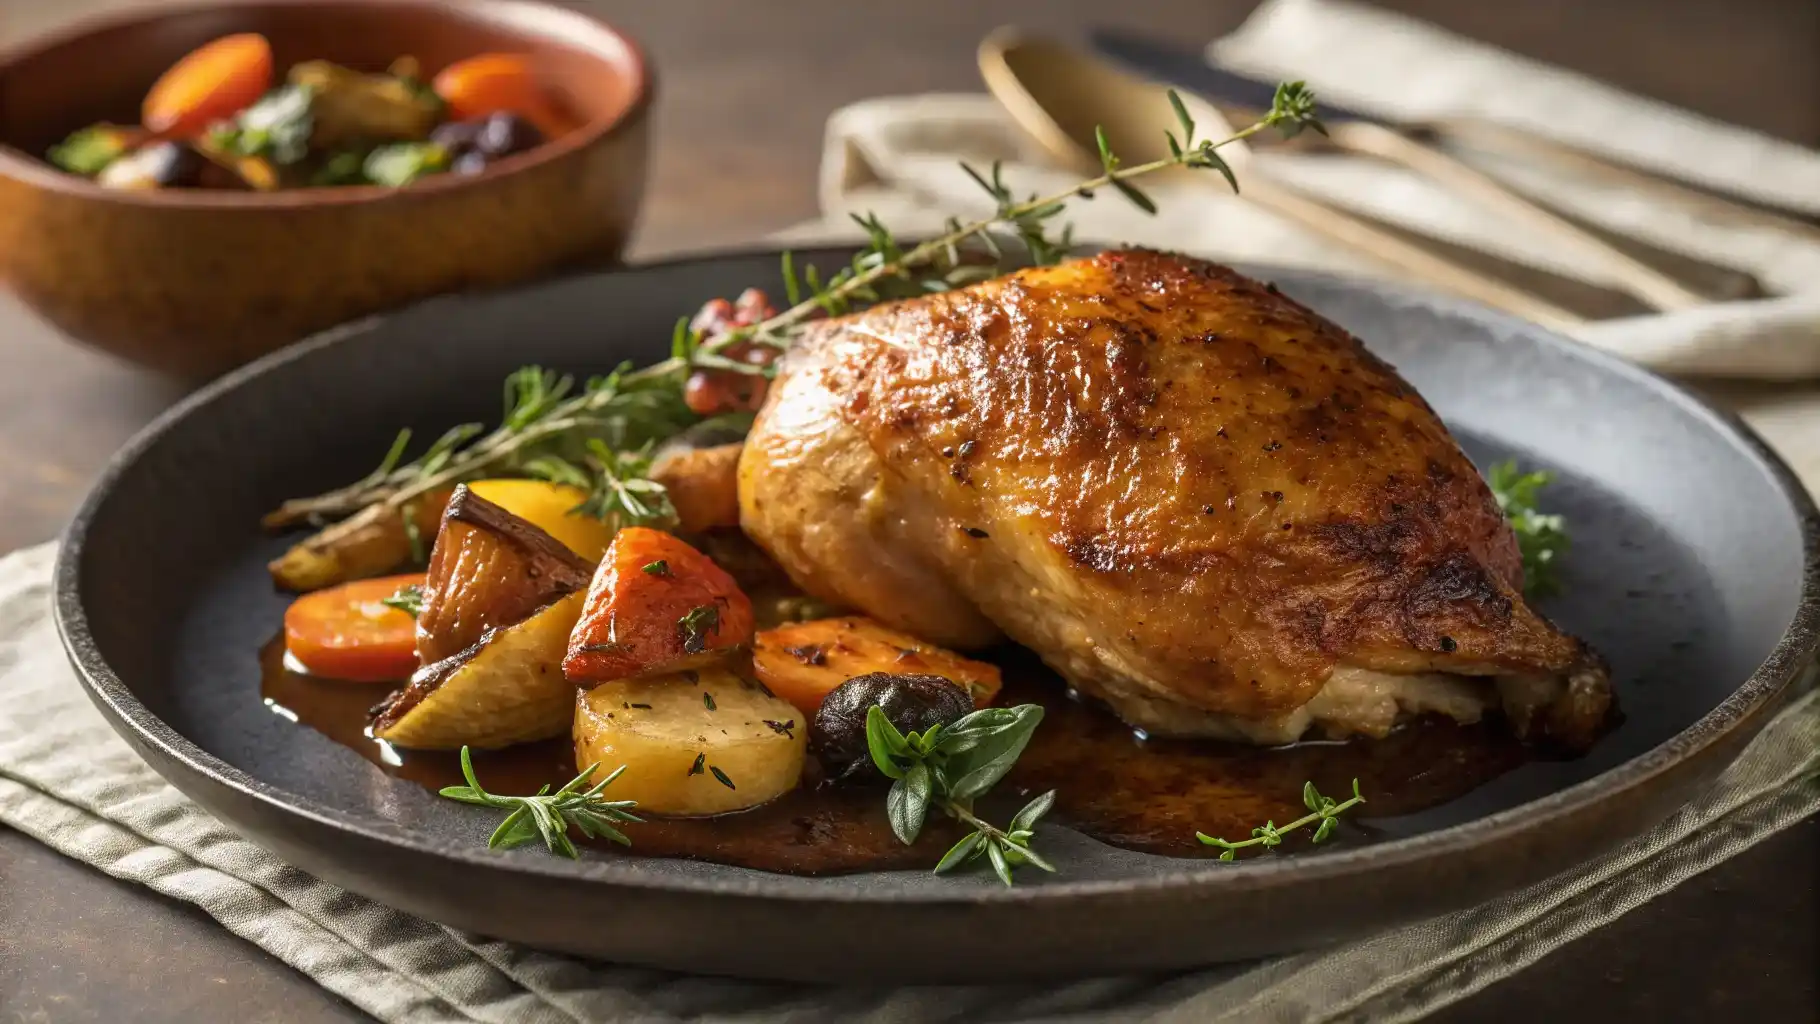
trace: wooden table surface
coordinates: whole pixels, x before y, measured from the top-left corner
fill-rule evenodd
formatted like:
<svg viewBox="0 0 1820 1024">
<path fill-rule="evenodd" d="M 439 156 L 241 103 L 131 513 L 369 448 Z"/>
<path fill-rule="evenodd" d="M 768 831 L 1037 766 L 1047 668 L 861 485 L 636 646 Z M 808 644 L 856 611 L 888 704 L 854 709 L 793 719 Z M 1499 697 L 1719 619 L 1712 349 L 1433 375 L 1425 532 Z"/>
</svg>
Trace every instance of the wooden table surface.
<svg viewBox="0 0 1820 1024">
<path fill-rule="evenodd" d="M 1108 17 L 1187 41 L 1204 41 L 1238 24 L 1253 0 L 1126 0 L 1122 3 L 932 0 L 917 4 L 625 0 L 597 5 L 647 43 L 663 75 L 650 201 L 634 257 L 749 241 L 814 214 L 814 182 L 823 120 L 840 104 L 875 95 L 978 88 L 971 53 L 976 40 L 996 24 L 1012 22 L 1068 34 Z M 1448 1021 L 1617 1020 L 1820 1020 L 1815 964 L 1820 823 L 1810 819 L 1440 1014 Z M 263 951 L 231 935 L 198 911 L 60 857 L 0 827 L 0 1022 L 317 1022 L 367 1019 Z M 1610 0 L 1596 5 L 1564 0 L 1499 5 L 1400 0 L 1394 5 L 1696 109 L 1812 144 L 1820 141 L 1820 7 L 1807 0 Z M 0 296 L 0 551 L 54 537 L 103 461 L 129 435 L 182 393 L 181 388 L 71 346 L 11 301 Z M 112 0 L 3 0 L 0 43 L 44 28 Z"/>
</svg>

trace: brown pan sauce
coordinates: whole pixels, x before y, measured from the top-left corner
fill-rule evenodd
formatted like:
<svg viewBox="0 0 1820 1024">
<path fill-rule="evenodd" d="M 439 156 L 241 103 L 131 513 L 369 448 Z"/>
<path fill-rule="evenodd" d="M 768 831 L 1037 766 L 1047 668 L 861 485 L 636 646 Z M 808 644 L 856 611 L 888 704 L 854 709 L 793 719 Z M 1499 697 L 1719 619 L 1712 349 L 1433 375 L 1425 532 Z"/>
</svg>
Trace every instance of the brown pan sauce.
<svg viewBox="0 0 1820 1024">
<path fill-rule="evenodd" d="M 1010 649 L 993 654 L 1007 680 L 998 704 L 1043 704 L 1046 714 L 1017 766 L 980 807 L 987 819 L 1008 818 L 1027 798 L 1050 788 L 1059 791 L 1050 819 L 1114 846 L 1167 856 L 1206 857 L 1220 852 L 1197 842 L 1195 831 L 1237 840 L 1268 819 L 1280 825 L 1306 814 L 1301 795 L 1305 780 L 1337 800 L 1349 795 L 1354 777 L 1368 803 L 1347 814 L 1333 839 L 1355 842 L 1372 837 L 1371 818 L 1407 814 L 1448 802 L 1521 765 L 1534 755 L 1495 719 L 1469 726 L 1433 718 L 1420 719 L 1377 741 L 1307 742 L 1274 749 L 1214 742 L 1143 739 L 1094 702 L 1070 696 L 1063 684 L 1026 650 Z M 633 846 L 599 843 L 615 852 L 702 860 L 798 875 L 930 867 L 962 832 L 936 813 L 913 848 L 898 843 L 887 824 L 883 788 L 822 786 L 812 759 L 800 787 L 768 805 L 710 819 L 652 819 L 625 827 Z M 370 760 L 388 774 L 432 788 L 463 784 L 456 753 L 393 750 L 367 736 L 368 710 L 385 695 L 382 687 L 314 678 L 285 669 L 282 636 L 261 650 L 262 695 L 270 705 Z M 488 791 L 515 796 L 561 786 L 577 773 L 567 737 L 496 751 L 474 752 L 475 775 Z M 1307 830 L 1285 842 L 1286 850 L 1305 846 Z"/>
</svg>

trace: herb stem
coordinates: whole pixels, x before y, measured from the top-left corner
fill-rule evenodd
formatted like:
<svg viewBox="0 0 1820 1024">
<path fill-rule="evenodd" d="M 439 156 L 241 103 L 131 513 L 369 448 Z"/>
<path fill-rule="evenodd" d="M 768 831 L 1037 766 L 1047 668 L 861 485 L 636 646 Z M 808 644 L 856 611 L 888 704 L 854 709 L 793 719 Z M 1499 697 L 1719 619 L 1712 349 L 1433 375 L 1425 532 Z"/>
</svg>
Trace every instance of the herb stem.
<svg viewBox="0 0 1820 1024">
<path fill-rule="evenodd" d="M 323 517 L 348 514 L 374 504 L 395 510 L 424 493 L 473 478 L 478 471 L 504 463 L 517 454 L 591 424 L 590 413 L 598 412 L 622 396 L 615 391 L 584 393 L 559 404 L 549 416 L 526 425 L 504 424 L 470 444 L 438 471 L 426 474 L 410 467 L 374 475 L 349 486 L 311 497 L 287 500 L 262 520 L 267 528 L 280 528 Z M 621 385 L 645 383 L 687 370 L 685 360 L 671 358 L 622 375 Z"/>
<path fill-rule="evenodd" d="M 1268 115 L 1223 140 L 1135 166 L 1115 168 L 1055 194 L 1005 206 L 991 216 L 978 219 L 912 248 L 896 260 L 884 261 L 829 288 L 821 294 L 804 299 L 775 316 L 750 327 L 733 330 L 703 343 L 701 351 L 714 355 L 739 342 L 777 334 L 824 311 L 829 299 L 839 300 L 862 291 L 878 281 L 927 264 L 959 244 L 1002 224 L 1010 223 L 1067 200 L 1090 194 L 1109 185 L 1188 163 L 1200 152 L 1218 149 L 1244 140 L 1274 125 L 1278 120 Z"/>
<path fill-rule="evenodd" d="M 1303 793 L 1304 803 L 1309 809 L 1310 813 L 1283 826 L 1276 826 L 1273 821 L 1267 821 L 1265 825 L 1254 828 L 1250 839 L 1235 842 L 1209 836 L 1197 831 L 1196 838 L 1203 844 L 1222 848 L 1221 860 L 1232 861 L 1236 850 L 1248 847 L 1261 845 L 1267 848 L 1280 845 L 1284 835 L 1316 822 L 1320 823 L 1311 841 L 1318 844 L 1325 841 L 1333 832 L 1340 814 L 1366 801 L 1360 794 L 1358 780 L 1352 782 L 1353 796 L 1340 803 L 1320 794 L 1311 782 L 1305 783 Z"/>
</svg>

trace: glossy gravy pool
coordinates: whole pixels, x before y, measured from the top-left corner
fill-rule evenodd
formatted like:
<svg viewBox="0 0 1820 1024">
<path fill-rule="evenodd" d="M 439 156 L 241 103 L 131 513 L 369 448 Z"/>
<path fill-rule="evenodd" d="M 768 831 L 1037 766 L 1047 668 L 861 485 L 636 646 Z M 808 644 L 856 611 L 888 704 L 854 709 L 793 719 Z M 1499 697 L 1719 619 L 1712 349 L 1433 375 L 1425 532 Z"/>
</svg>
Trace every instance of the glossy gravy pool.
<svg viewBox="0 0 1820 1024">
<path fill-rule="evenodd" d="M 1305 780 L 1337 799 L 1349 794 L 1355 777 L 1368 803 L 1345 816 L 1335 839 L 1369 840 L 1372 817 L 1408 814 L 1453 800 L 1535 756 L 1496 720 L 1468 726 L 1431 718 L 1418 720 L 1377 741 L 1309 742 L 1265 749 L 1213 742 L 1140 739 L 1108 712 L 1091 702 L 1070 697 L 1059 680 L 1023 649 L 1008 649 L 992 656 L 1006 677 L 999 704 L 1041 703 L 1046 715 L 1016 767 L 981 805 L 986 817 L 1006 817 L 1033 794 L 1056 788 L 1059 797 L 1050 818 L 1113 846 L 1182 858 L 1218 855 L 1195 839 L 1196 830 L 1237 840 L 1268 819 L 1281 824 L 1305 814 L 1300 795 Z M 801 875 L 929 867 L 961 833 L 954 823 L 935 815 L 914 847 L 900 845 L 887 826 L 883 788 L 821 786 L 812 758 L 801 787 L 770 804 L 734 814 L 702 819 L 652 819 L 625 827 L 633 846 L 598 844 L 617 853 L 695 859 Z M 369 708 L 385 695 L 384 687 L 331 681 L 286 670 L 281 637 L 261 650 L 262 696 L 277 711 L 353 750 L 388 774 L 434 789 L 463 783 L 455 753 L 393 750 L 365 735 Z M 491 792 L 529 795 L 544 785 L 561 786 L 577 773 L 567 737 L 473 756 L 477 778 Z M 1305 833 L 1286 841 L 1286 849 L 1306 844 Z"/>
</svg>

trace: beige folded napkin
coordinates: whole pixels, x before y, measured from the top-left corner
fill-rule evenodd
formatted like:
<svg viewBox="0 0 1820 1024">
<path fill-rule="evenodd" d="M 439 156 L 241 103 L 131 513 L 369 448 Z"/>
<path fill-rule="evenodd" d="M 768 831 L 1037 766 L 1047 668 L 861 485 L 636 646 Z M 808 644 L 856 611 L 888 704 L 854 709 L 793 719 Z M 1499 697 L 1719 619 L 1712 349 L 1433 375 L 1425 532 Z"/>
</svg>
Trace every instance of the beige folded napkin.
<svg viewBox="0 0 1820 1024">
<path fill-rule="evenodd" d="M 1820 691 L 1809 691 L 1771 724 L 1713 789 L 1647 835 L 1543 884 L 1469 910 L 1386 932 L 1353 945 L 1260 963 L 1178 974 L 1034 985 L 850 989 L 736 981 L 587 963 L 444 928 L 317 880 L 233 833 L 167 784 L 115 735 L 87 699 L 66 661 L 50 617 L 50 571 L 55 549 L 49 544 L 0 557 L 0 822 L 99 869 L 200 907 L 225 925 L 382 1021 L 416 1024 L 453 1021 L 571 1024 L 583 1021 L 868 1022 L 1145 1020 L 1163 1022 L 1375 1022 L 1413 1019 L 1484 987 L 1820 809 Z M 501 856 L 545 856 L 538 848 Z"/>
<path fill-rule="evenodd" d="M 1820 212 L 1820 153 L 1724 125 L 1460 38 L 1400 16 L 1335 0 L 1270 0 L 1236 33 L 1210 47 L 1220 61 L 1265 77 L 1304 79 L 1348 106 L 1402 118 L 1482 115 L 1650 167 L 1695 168 L 1703 179 Z M 1671 250 L 1754 274 L 1775 297 L 1586 324 L 1574 331 L 1580 339 L 1664 372 L 1782 381 L 1820 379 L 1820 231 L 1783 231 L 1663 204 L 1596 180 L 1506 156 L 1476 152 L 1463 155 L 1509 183 L 1586 220 Z M 839 111 L 829 122 L 820 192 L 827 227 L 805 226 L 795 238 L 835 229 L 850 238 L 846 215 L 874 210 L 905 237 L 934 232 L 944 216 L 988 214 L 993 204 L 955 164 L 1003 162 L 1017 192 L 1064 190 L 1076 176 L 1053 167 L 986 95 L 932 95 L 864 101 Z M 1261 151 L 1260 169 L 1343 207 L 1509 260 L 1583 281 L 1614 286 L 1602 265 L 1554 245 L 1548 236 L 1461 198 L 1421 176 L 1365 157 Z M 1396 272 L 1234 197 L 1214 175 L 1148 184 L 1162 209 L 1154 218 L 1113 196 L 1069 208 L 1080 238 L 1181 249 L 1223 260 L 1280 263 L 1372 276 Z"/>
</svg>

